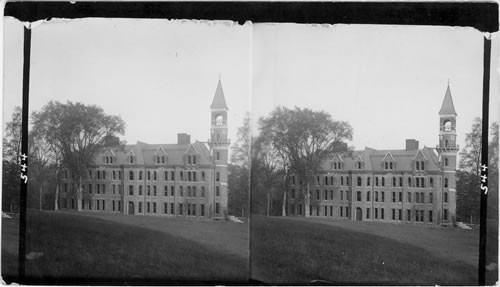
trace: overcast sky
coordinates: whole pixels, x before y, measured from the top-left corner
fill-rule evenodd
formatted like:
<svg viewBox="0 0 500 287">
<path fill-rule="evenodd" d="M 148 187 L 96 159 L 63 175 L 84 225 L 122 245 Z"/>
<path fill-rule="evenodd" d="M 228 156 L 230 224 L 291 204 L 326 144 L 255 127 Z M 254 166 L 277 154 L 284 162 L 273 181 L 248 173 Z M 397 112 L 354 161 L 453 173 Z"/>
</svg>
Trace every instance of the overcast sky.
<svg viewBox="0 0 500 287">
<path fill-rule="evenodd" d="M 327 111 L 336 120 L 348 121 L 354 129 L 353 145 L 359 150 L 366 146 L 378 149 L 403 149 L 407 137 L 420 140 L 420 146 L 436 146 L 438 139 L 438 113 L 449 81 L 457 114 L 458 143 L 462 146 L 465 135 L 470 129 L 474 117 L 481 116 L 483 48 L 482 34 L 470 28 L 460 28 L 416 26 L 259 24 L 234 25 L 229 22 L 209 22 L 109 19 L 84 19 L 43 23 L 32 31 L 30 110 L 38 110 L 50 100 L 82 102 L 101 106 L 106 113 L 121 116 L 127 125 L 124 139 L 131 144 L 138 140 L 150 143 L 174 143 L 178 132 L 188 132 L 195 139 L 205 142 L 209 137 L 210 106 L 220 74 L 229 110 L 230 137 L 235 141 L 237 128 L 241 125 L 245 112 L 251 110 L 254 120 L 267 114 L 278 105 L 306 107 Z M 8 17 L 4 21 L 4 118 L 9 119 L 14 106 L 21 104 L 22 86 L 22 24 Z M 492 80 L 491 119 L 497 119 L 498 105 L 498 73 Z M 493 70 L 498 66 L 498 38 L 493 43 Z"/>
</svg>

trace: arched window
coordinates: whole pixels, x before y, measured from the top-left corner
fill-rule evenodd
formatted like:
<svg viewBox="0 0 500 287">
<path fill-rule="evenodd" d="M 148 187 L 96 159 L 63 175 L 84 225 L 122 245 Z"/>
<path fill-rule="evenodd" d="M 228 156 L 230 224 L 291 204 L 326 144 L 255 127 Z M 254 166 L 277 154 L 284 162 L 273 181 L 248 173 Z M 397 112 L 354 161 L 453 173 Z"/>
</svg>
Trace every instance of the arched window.
<svg viewBox="0 0 500 287">
<path fill-rule="evenodd" d="M 216 124 L 217 126 L 221 126 L 223 123 L 223 117 L 222 115 L 218 115 L 216 118 Z"/>
</svg>

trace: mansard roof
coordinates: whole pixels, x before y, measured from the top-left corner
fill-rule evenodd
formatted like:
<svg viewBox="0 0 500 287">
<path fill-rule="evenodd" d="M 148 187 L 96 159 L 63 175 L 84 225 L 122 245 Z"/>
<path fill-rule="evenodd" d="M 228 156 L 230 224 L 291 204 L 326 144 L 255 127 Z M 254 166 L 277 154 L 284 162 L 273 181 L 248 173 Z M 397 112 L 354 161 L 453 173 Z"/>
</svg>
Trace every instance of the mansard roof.
<svg viewBox="0 0 500 287">
<path fill-rule="evenodd" d="M 221 83 L 221 80 L 219 79 L 215 94 L 213 101 L 210 107 L 212 109 L 228 109 L 225 99 Z"/>
<path fill-rule="evenodd" d="M 198 164 L 203 165 L 211 165 L 210 152 L 206 144 L 197 141 L 189 144 L 150 144 L 138 141 L 135 145 L 127 145 L 122 149 L 115 148 L 113 152 L 116 154 L 116 162 L 113 164 L 128 164 L 128 156 L 133 153 L 136 157 L 134 164 L 141 165 L 152 165 L 156 164 L 154 160 L 155 155 L 158 155 L 158 150 L 163 150 L 168 157 L 168 165 L 184 165 L 183 157 L 189 149 L 194 150 L 200 155 Z M 104 151 L 96 157 L 96 163 L 101 163 L 100 159 L 105 151 Z"/>
<path fill-rule="evenodd" d="M 401 171 L 402 172 L 409 172 L 413 171 L 412 163 L 418 153 L 420 153 L 427 159 L 426 170 L 429 171 L 440 171 L 437 155 L 432 148 L 425 147 L 418 150 L 377 150 L 367 147 L 363 150 L 354 150 L 351 155 L 343 155 L 344 165 L 343 170 L 347 171 L 350 170 L 355 170 L 355 164 L 359 156 L 363 159 L 365 163 L 363 170 L 368 171 L 385 171 L 382 163 L 388 158 L 388 154 L 390 154 L 389 158 L 393 159 L 396 164 L 395 172 Z M 329 170 L 331 166 L 325 164 L 323 169 Z"/>
<path fill-rule="evenodd" d="M 439 115 L 448 115 L 452 114 L 456 116 L 457 114 L 455 110 L 451 94 L 450 87 L 448 84 L 447 88 L 440 111 L 439 110 Z"/>
</svg>

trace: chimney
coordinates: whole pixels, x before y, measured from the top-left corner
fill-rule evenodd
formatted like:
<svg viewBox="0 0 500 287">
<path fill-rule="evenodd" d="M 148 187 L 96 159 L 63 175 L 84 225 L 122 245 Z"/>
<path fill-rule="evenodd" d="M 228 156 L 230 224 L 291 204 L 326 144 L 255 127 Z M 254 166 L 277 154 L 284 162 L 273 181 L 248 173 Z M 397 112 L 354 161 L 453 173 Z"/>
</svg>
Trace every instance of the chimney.
<svg viewBox="0 0 500 287">
<path fill-rule="evenodd" d="M 419 148 L 419 142 L 417 140 L 413 139 L 406 139 L 406 150 L 409 151 L 414 150 L 418 150 Z"/>
<path fill-rule="evenodd" d="M 181 145 L 190 144 L 190 135 L 186 133 L 178 133 L 178 144 Z"/>
</svg>

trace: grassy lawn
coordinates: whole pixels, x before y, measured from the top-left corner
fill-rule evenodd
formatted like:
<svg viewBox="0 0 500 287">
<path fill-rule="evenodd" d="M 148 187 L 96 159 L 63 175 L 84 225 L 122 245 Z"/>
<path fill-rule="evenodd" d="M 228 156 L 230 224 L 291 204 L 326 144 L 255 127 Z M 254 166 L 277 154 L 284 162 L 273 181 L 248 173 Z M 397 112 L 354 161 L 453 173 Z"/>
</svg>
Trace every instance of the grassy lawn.
<svg viewBox="0 0 500 287">
<path fill-rule="evenodd" d="M 132 216 L 120 214 L 85 212 L 78 212 L 79 215 L 90 216 L 114 222 L 133 226 L 142 227 L 195 241 L 218 251 L 233 254 L 248 259 L 249 257 L 249 228 L 248 223 L 241 224 L 224 221 L 216 221 L 204 219 L 177 217 L 168 218 L 159 216 Z"/>
<path fill-rule="evenodd" d="M 195 241 L 155 230 L 119 223 L 90 216 L 62 213 L 28 211 L 28 225 L 27 252 L 43 252 L 43 257 L 26 261 L 26 275 L 38 283 L 60 284 L 65 283 L 77 283 L 82 284 L 110 282 L 120 284 L 130 283 L 137 284 L 165 284 L 172 281 L 225 282 L 247 281 L 248 275 L 247 259 L 235 254 L 214 249 Z"/>
<path fill-rule="evenodd" d="M 430 285 L 477 285 L 477 265 L 435 254 L 427 249 L 392 238 L 386 224 L 378 225 L 378 230 L 385 230 L 385 236 L 350 229 L 312 221 L 277 218 L 251 217 L 251 278 L 270 284 L 306 284 L 313 280 L 323 280 L 335 283 L 348 284 Z M 433 229 L 421 227 L 420 231 L 432 233 Z M 433 241 L 429 240 L 426 245 L 433 245 Z"/>
<path fill-rule="evenodd" d="M 19 222 L 19 217 L 14 215 L 12 219 L 2 218 L 2 235 L 1 270 L 2 278 L 8 283 L 16 280 L 18 272 L 18 256 Z"/>
</svg>

